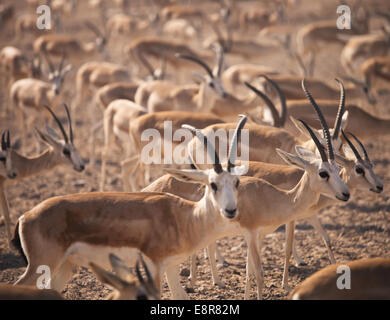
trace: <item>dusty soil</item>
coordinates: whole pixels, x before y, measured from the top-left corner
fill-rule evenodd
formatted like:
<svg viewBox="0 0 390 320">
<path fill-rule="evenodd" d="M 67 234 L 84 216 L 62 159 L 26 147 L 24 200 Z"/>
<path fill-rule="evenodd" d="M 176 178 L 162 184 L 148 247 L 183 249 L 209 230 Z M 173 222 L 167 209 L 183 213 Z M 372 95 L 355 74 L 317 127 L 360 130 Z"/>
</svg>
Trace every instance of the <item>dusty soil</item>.
<svg viewBox="0 0 390 320">
<path fill-rule="evenodd" d="M 366 143 L 371 158 L 376 165 L 375 170 L 378 175 L 383 178 L 385 189 L 383 193 L 377 194 L 366 191 L 357 192 L 347 204 L 336 204 L 321 211 L 319 217 L 332 241 L 335 255 L 338 262 L 370 257 L 390 257 L 390 174 L 390 137 L 379 137 Z M 42 201 L 52 196 L 83 192 L 96 191 L 98 187 L 100 162 L 93 168 L 89 165 L 83 173 L 77 173 L 70 167 L 63 166 L 42 175 L 7 185 L 6 190 L 11 212 L 11 219 L 15 223 L 18 217 Z M 209 264 L 204 257 L 203 253 L 199 252 L 198 257 L 197 286 L 188 292 L 191 299 L 244 299 L 246 246 L 241 236 L 218 240 L 219 246 L 228 264 L 219 268 L 222 279 L 227 287 L 223 289 L 212 284 Z M 298 251 L 307 263 L 307 266 L 300 267 L 290 266 L 290 286 L 294 287 L 311 274 L 329 264 L 326 248 L 312 227 L 303 221 L 299 221 L 296 233 Z M 283 264 L 284 227 L 265 238 L 262 254 L 263 258 L 265 275 L 264 299 L 286 299 L 287 293 L 281 287 Z M 81 267 L 62 293 L 68 299 L 102 299 L 111 291 L 97 281 L 91 272 Z M 289 14 L 293 28 L 322 17 L 333 17 L 336 11 L 336 1 L 301 1 L 299 9 L 290 9 Z M 14 283 L 24 271 L 23 260 L 18 253 L 9 249 L 6 240 L 4 226 L 0 226 L 0 282 Z M 340 67 L 339 62 L 340 47 L 329 46 L 319 55 L 320 63 L 316 75 L 332 81 Z M 75 120 L 75 143 L 79 148 L 81 157 L 88 158 L 89 129 L 92 124 L 85 109 L 77 112 Z M 108 167 L 108 176 L 107 191 L 111 190 L 122 191 L 122 186 L 118 162 L 119 152 L 113 152 Z M 277 48 L 274 53 L 252 60 L 281 70 L 290 67 L 283 51 Z M 13 138 L 18 136 L 18 125 L 12 112 L 0 118 L 0 132 L 9 127 Z M 82 18 L 91 16 L 83 4 L 80 13 L 71 21 L 64 19 L 64 26 L 69 25 L 69 30 L 78 28 Z M 0 35 L 0 47 L 11 44 L 18 45 L 9 28 Z M 66 81 L 67 99 L 73 99 L 75 95 L 74 71 Z M 181 280 L 184 287 L 190 287 L 187 275 L 189 266 L 187 262 L 181 265 Z M 26 154 L 34 154 L 34 137 L 31 133 L 29 139 L 22 149 Z M 385 100 L 380 103 L 378 108 L 382 117 L 390 117 Z M 170 295 L 166 283 L 163 285 L 163 298 L 168 299 Z M 18 14 L 26 10 L 19 1 L 11 1 L 17 4 Z M 25 38 L 22 43 L 28 47 L 33 38 Z M 228 59 L 228 64 L 239 61 L 237 57 Z M 255 298 L 255 287 L 253 283 L 251 297 Z M 101 151 L 101 140 L 97 144 L 97 152 Z M 58 107 L 58 112 L 65 119 L 63 111 Z M 88 34 L 80 33 L 81 37 L 88 38 Z M 2 89 L 1 98 L 4 105 L 4 93 Z M 97 13 L 91 13 L 96 19 Z"/>
</svg>

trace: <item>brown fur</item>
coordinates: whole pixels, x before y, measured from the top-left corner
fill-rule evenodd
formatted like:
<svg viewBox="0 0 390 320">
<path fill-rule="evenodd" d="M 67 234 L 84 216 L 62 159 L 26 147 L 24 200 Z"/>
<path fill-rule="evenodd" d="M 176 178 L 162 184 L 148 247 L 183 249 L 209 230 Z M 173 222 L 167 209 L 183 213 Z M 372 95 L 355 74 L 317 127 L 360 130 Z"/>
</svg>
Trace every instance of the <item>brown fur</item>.
<svg viewBox="0 0 390 320">
<path fill-rule="evenodd" d="M 295 295 L 299 295 L 299 300 L 350 300 L 383 299 L 387 300 L 390 299 L 390 258 L 370 258 L 368 259 L 362 259 L 350 262 L 334 264 L 320 270 L 306 279 L 290 293 L 289 298 L 292 299 Z M 337 273 L 337 268 L 342 265 L 347 265 L 351 271 L 351 289 L 338 289 L 336 285 L 338 276 L 339 278 L 345 272 Z"/>
</svg>

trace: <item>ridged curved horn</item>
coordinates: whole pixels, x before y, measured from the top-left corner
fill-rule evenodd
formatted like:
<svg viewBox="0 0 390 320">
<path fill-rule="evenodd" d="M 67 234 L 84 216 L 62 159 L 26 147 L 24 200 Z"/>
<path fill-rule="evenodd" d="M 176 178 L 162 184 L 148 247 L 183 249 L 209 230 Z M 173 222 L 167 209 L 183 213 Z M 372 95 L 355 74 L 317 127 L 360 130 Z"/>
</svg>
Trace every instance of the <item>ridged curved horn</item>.
<svg viewBox="0 0 390 320">
<path fill-rule="evenodd" d="M 205 62 L 196 57 L 182 54 L 178 53 L 174 55 L 178 58 L 185 59 L 194 62 L 198 64 L 204 68 L 211 78 L 214 78 L 214 76 L 211 69 L 210 68 Z"/>
<path fill-rule="evenodd" d="M 235 158 L 237 151 L 238 140 L 241 133 L 241 131 L 245 124 L 248 118 L 244 115 L 239 115 L 241 118 L 237 126 L 231 142 L 231 144 L 229 148 L 229 152 L 227 170 L 229 173 L 231 170 L 235 165 Z"/>
<path fill-rule="evenodd" d="M 70 114 L 69 109 L 66 103 L 63 104 L 67 115 L 68 121 L 69 133 L 69 137 L 72 144 L 73 142 L 73 136 L 72 123 Z"/>
<path fill-rule="evenodd" d="M 2 134 L 1 141 L 1 148 L 4 152 L 7 148 L 7 144 L 5 138 L 6 132 L 8 131 L 4 131 Z"/>
<path fill-rule="evenodd" d="M 152 285 L 153 287 L 154 285 L 153 279 L 149 270 L 141 254 L 140 253 L 139 258 L 136 263 L 136 271 L 137 277 L 141 284 L 148 286 Z M 140 260 L 142 265 L 142 266 L 144 269 L 147 279 L 146 283 L 145 280 L 141 273 L 140 268 Z"/>
<path fill-rule="evenodd" d="M 210 156 L 212 152 L 213 154 L 214 152 L 214 161 L 213 166 L 216 173 L 219 174 L 223 171 L 222 167 L 220 163 L 219 157 L 214 147 L 214 146 L 209 143 L 207 138 L 201 131 L 201 130 L 195 128 L 189 125 L 183 124 L 182 127 L 183 128 L 190 130 L 199 140 L 203 142 L 206 147 L 207 152 Z"/>
<path fill-rule="evenodd" d="M 11 148 L 10 133 L 10 132 L 8 129 L 6 132 L 6 145 L 8 149 Z"/>
<path fill-rule="evenodd" d="M 349 146 L 352 150 L 357 160 L 362 160 L 362 159 L 358 151 L 353 144 L 349 139 L 345 133 L 344 130 L 341 130 L 342 134 L 344 138 L 347 142 Z M 351 134 L 350 132 L 349 134 Z"/>
<path fill-rule="evenodd" d="M 340 101 L 338 111 L 335 122 L 334 126 L 334 130 L 332 138 L 334 140 L 338 138 L 340 131 L 342 117 L 345 111 L 345 89 L 343 84 L 340 80 L 336 78 L 335 80 L 339 83 L 340 89 Z"/>
<path fill-rule="evenodd" d="M 44 106 L 50 113 L 54 119 L 55 121 L 58 125 L 61 131 L 63 136 L 66 143 L 69 143 L 69 140 L 64 128 L 63 127 L 63 126 L 57 117 L 54 113 L 48 106 L 44 105 Z"/>
<path fill-rule="evenodd" d="M 303 79 L 302 82 L 302 87 L 305 94 L 308 99 L 315 110 L 317 114 L 323 129 L 324 138 L 326 139 L 327 144 L 328 156 L 329 160 L 333 161 L 334 159 L 334 155 L 333 148 L 331 142 L 331 138 L 328 126 L 322 113 L 320 109 L 311 94 L 308 90 L 305 85 L 305 79 Z"/>
<path fill-rule="evenodd" d="M 364 158 L 366 160 L 370 162 L 371 162 L 368 156 L 368 154 L 363 144 L 355 135 L 350 132 L 347 133 L 349 134 L 354 138 L 361 148 L 363 152 Z"/>
<path fill-rule="evenodd" d="M 223 67 L 224 61 L 224 51 L 220 43 L 216 42 L 214 45 L 216 51 L 217 65 L 216 77 L 220 78 Z"/>
<path fill-rule="evenodd" d="M 298 119 L 304 126 L 309 133 L 312 138 L 312 139 L 316 145 L 319 152 L 322 160 L 323 162 L 327 162 L 328 161 L 326 153 L 323 146 L 322 145 L 314 133 L 311 129 L 303 120 L 299 119 Z"/>
<path fill-rule="evenodd" d="M 254 92 L 260 97 L 262 98 L 267 105 L 271 112 L 272 116 L 274 120 L 274 126 L 277 127 L 281 127 L 281 120 L 279 116 L 279 114 L 275 106 L 271 100 L 262 92 L 250 84 L 246 81 L 245 80 L 245 85 Z"/>
<path fill-rule="evenodd" d="M 280 100 L 281 106 L 281 112 L 279 117 L 280 121 L 280 127 L 284 127 L 286 121 L 287 113 L 286 99 L 282 91 L 277 83 L 264 74 L 263 74 L 259 76 L 262 77 L 264 77 L 275 89 L 276 90 Z"/>
</svg>

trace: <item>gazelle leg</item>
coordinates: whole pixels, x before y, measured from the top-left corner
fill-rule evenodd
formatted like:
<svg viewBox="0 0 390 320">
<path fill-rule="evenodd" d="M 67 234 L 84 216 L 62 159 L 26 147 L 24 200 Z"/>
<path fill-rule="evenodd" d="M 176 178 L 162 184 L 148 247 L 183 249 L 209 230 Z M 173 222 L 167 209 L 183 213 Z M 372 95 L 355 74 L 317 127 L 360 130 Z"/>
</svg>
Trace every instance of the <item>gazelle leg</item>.
<svg viewBox="0 0 390 320">
<path fill-rule="evenodd" d="M 194 288 L 196 280 L 196 268 L 197 270 L 196 261 L 197 257 L 196 254 L 192 254 L 190 258 L 190 274 L 189 278 L 190 282 L 192 288 Z"/>
<path fill-rule="evenodd" d="M 216 243 L 214 242 L 207 247 L 208 255 L 209 260 L 211 268 L 213 281 L 214 285 L 218 285 L 219 287 L 223 288 L 227 287 L 225 285 L 219 277 L 218 274 L 217 270 L 215 257 L 216 255 Z"/>
<path fill-rule="evenodd" d="M 75 265 L 68 261 L 64 261 L 61 265 L 56 271 L 51 282 L 51 288 L 59 292 L 63 290 L 65 286 L 72 276 Z"/>
<path fill-rule="evenodd" d="M 336 262 L 332 249 L 330 239 L 328 235 L 324 229 L 323 228 L 318 218 L 317 214 L 315 214 L 315 215 L 308 219 L 309 223 L 314 227 L 317 232 L 319 232 L 323 240 L 328 251 L 329 258 L 331 262 L 331 264 L 335 264 Z"/>
<path fill-rule="evenodd" d="M 121 162 L 121 167 L 122 177 L 124 189 L 126 191 L 135 191 L 134 181 L 133 183 L 134 178 L 132 175 L 137 167 L 135 166 L 132 171 L 132 164 L 139 159 L 138 158 L 137 156 L 133 156 L 133 157 L 126 159 Z"/>
<path fill-rule="evenodd" d="M 294 259 L 296 262 L 297 266 L 304 266 L 308 264 L 299 256 L 299 255 L 297 251 L 296 246 L 295 236 L 294 235 L 294 240 L 292 246 L 292 252 Z"/>
<path fill-rule="evenodd" d="M 290 288 L 288 284 L 288 272 L 292 250 L 293 241 L 294 239 L 295 221 L 290 221 L 286 226 L 286 235 L 285 252 L 285 256 L 284 271 L 283 276 L 282 285 L 285 290 L 290 291 Z"/>
<path fill-rule="evenodd" d="M 170 288 L 171 294 L 173 300 L 188 300 L 188 296 L 183 288 L 180 283 L 179 272 L 179 266 L 177 265 L 175 266 L 171 266 L 167 268 L 166 269 L 166 276 L 169 288 Z"/>
<path fill-rule="evenodd" d="M 9 210 L 8 202 L 6 198 L 3 183 L 1 183 L 0 186 L 0 196 L 1 208 L 4 219 L 5 226 L 7 237 L 8 243 L 10 247 L 11 245 L 11 241 L 12 237 L 11 232 L 11 224 Z"/>
<path fill-rule="evenodd" d="M 217 243 L 215 243 L 215 255 L 216 259 L 220 264 L 224 265 L 226 262 L 226 261 L 221 253 L 221 252 L 218 247 Z"/>
<path fill-rule="evenodd" d="M 257 295 L 258 299 L 262 299 L 263 283 L 263 271 L 257 243 L 257 230 L 248 230 L 244 235 L 248 245 L 248 258 L 249 266 L 252 262 L 253 266 L 257 284 Z M 247 281 L 249 277 L 248 271 L 250 267 L 247 267 Z"/>
</svg>

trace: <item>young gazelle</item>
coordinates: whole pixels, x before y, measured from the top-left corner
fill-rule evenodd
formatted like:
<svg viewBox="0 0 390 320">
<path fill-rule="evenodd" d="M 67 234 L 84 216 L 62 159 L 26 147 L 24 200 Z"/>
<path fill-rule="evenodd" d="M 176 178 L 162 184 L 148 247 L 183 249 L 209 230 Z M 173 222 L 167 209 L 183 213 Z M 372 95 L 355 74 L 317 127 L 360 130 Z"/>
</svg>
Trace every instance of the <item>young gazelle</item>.
<svg viewBox="0 0 390 320">
<path fill-rule="evenodd" d="M 291 292 L 289 298 L 293 300 L 363 300 L 380 299 L 386 300 L 390 299 L 390 258 L 369 258 L 367 259 L 361 259 L 329 266 L 315 273 L 306 279 Z M 340 274 L 339 270 L 345 271 L 348 267 L 350 271 L 350 287 L 340 290 L 337 285 Z"/>
<path fill-rule="evenodd" d="M 62 139 L 52 128 L 47 127 L 47 133 L 44 133 L 37 129 L 36 130 L 40 138 L 47 144 L 49 148 L 37 156 L 28 158 L 20 154 L 11 147 L 9 132 L 2 134 L 2 150 L 5 157 L 1 159 L 5 165 L 0 165 L 0 196 L 1 208 L 4 218 L 8 241 L 11 241 L 10 223 L 9 210 L 4 188 L 5 182 L 14 181 L 39 174 L 45 171 L 50 170 L 59 165 L 64 164 L 72 164 L 75 171 L 80 172 L 84 170 L 84 162 L 80 157 L 76 148 L 73 142 L 73 134 L 71 120 L 67 106 L 64 105 L 68 116 L 69 130 L 69 136 L 52 110 L 48 107 L 46 107 L 58 125 L 63 137 Z M 2 171 L 5 166 L 6 174 Z"/>
<path fill-rule="evenodd" d="M 71 276 L 73 267 L 77 265 L 88 266 L 89 261 L 97 263 L 105 268 L 109 267 L 108 252 L 114 252 L 128 263 L 134 260 L 134 253 L 139 250 L 147 257 L 154 267 L 152 271 L 156 286 L 159 290 L 161 277 L 166 271 L 169 286 L 175 294 L 174 298 L 187 298 L 186 294 L 181 286 L 178 278 L 177 265 L 194 252 L 219 237 L 231 227 L 230 220 L 236 218 L 239 213 L 237 209 L 237 190 L 240 179 L 235 175 L 243 169 L 234 165 L 237 136 L 245 122 L 245 118 L 239 122 L 231 147 L 231 156 L 227 170 L 223 169 L 213 148 L 198 130 L 193 131 L 203 141 L 210 151 L 214 151 L 215 161 L 213 169 L 204 171 L 192 170 L 178 170 L 170 169 L 169 172 L 180 179 L 206 184 L 206 192 L 199 202 L 192 202 L 167 193 L 94 193 L 74 194 L 51 198 L 43 202 L 21 216 L 15 230 L 14 245 L 20 249 L 28 263 L 26 271 L 16 283 L 23 285 L 34 284 L 37 278 L 36 268 L 43 263 L 50 268 L 52 277 L 51 286 L 57 290 L 61 290 Z"/>
<path fill-rule="evenodd" d="M 89 265 L 100 281 L 108 285 L 114 289 L 112 293 L 106 297 L 106 300 L 159 300 L 159 294 L 149 270 L 141 254 L 139 254 L 139 259 L 137 260 L 135 268 L 136 276 L 134 274 L 132 270 L 126 266 L 124 262 L 118 257 L 111 253 L 109 256 L 110 263 L 115 274 L 104 269 L 92 262 Z M 141 263 L 146 275 L 146 280 L 141 272 L 140 263 Z"/>
</svg>

